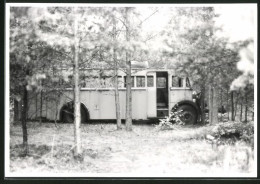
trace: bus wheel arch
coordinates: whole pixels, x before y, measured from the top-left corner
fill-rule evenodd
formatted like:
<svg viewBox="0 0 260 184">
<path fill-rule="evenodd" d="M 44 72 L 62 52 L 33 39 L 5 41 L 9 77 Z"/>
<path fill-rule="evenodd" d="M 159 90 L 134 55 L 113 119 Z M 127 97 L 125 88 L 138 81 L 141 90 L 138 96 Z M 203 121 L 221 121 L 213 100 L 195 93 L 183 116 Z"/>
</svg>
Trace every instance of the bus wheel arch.
<svg viewBox="0 0 260 184">
<path fill-rule="evenodd" d="M 185 100 L 178 103 L 172 108 L 172 112 L 176 112 L 180 111 L 182 112 L 180 117 L 179 117 L 181 121 L 185 123 L 190 125 L 192 124 L 196 124 L 198 120 L 199 116 L 199 110 L 197 106 L 194 102 Z"/>
<path fill-rule="evenodd" d="M 74 102 L 72 101 L 65 103 L 60 110 L 60 118 L 61 122 L 68 123 L 73 123 L 74 121 L 74 113 L 73 115 L 74 109 Z M 80 103 L 81 119 L 81 123 L 83 123 L 90 119 L 89 111 L 87 107 L 84 105 L 86 104 Z"/>
</svg>

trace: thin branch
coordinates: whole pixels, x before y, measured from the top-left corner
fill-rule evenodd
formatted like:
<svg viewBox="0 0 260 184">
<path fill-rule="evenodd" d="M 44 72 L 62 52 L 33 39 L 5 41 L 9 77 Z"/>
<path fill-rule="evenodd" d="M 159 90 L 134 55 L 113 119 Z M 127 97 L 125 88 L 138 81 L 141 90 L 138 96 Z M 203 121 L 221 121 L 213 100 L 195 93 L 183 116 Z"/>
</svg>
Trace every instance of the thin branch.
<svg viewBox="0 0 260 184">
<path fill-rule="evenodd" d="M 160 10 L 157 8 L 156 11 L 155 11 L 150 15 L 142 21 L 141 22 L 138 26 L 140 26 L 151 17 Z"/>
<path fill-rule="evenodd" d="M 124 21 L 117 17 L 114 18 L 117 19 L 122 23 L 123 23 L 123 24 L 126 28 L 127 26 Z"/>
</svg>

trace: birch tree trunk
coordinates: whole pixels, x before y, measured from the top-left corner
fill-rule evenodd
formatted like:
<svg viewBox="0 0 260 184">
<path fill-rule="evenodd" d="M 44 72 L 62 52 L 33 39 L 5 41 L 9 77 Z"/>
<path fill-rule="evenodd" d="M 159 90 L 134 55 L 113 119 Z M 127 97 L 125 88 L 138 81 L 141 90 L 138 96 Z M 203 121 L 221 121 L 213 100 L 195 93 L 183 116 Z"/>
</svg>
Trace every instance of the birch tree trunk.
<svg viewBox="0 0 260 184">
<path fill-rule="evenodd" d="M 205 100 L 204 102 L 205 98 L 205 86 L 204 83 L 201 87 L 201 93 L 200 100 L 201 114 L 201 123 L 204 124 L 205 122 L 205 118 L 206 120 L 205 115 Z"/>
<path fill-rule="evenodd" d="M 49 118 L 48 117 L 48 99 L 45 94 L 45 119 Z"/>
<path fill-rule="evenodd" d="M 35 106 L 35 116 L 37 120 L 38 114 L 38 93 L 36 92 Z"/>
<path fill-rule="evenodd" d="M 243 115 L 242 117 L 243 111 L 243 99 L 241 97 L 240 101 L 241 99 L 240 104 L 240 120 L 242 123 L 242 119 Z"/>
<path fill-rule="evenodd" d="M 218 123 L 218 111 L 217 96 L 217 91 L 215 87 L 211 86 L 209 88 L 209 120 L 210 124 L 214 124 Z"/>
<path fill-rule="evenodd" d="M 116 53 L 116 49 L 114 44 L 113 54 L 114 66 L 115 85 L 114 83 L 115 87 L 115 98 L 116 112 L 117 126 L 117 130 L 123 129 L 122 128 L 121 122 L 120 107 L 119 95 L 118 86 L 118 67 Z M 116 28 L 115 19 L 113 16 L 113 39 L 115 42 L 116 38 Z"/>
<path fill-rule="evenodd" d="M 130 57 L 129 51 L 126 51 L 126 130 L 128 131 L 132 131 L 132 101 L 131 84 L 131 61 L 129 55 Z M 129 9 L 127 6 L 125 9 L 125 14 L 126 32 L 126 40 L 128 44 L 130 39 L 129 22 Z"/>
<path fill-rule="evenodd" d="M 15 98 L 14 101 L 14 122 L 19 120 L 19 103 Z"/>
<path fill-rule="evenodd" d="M 27 116 L 28 100 L 28 93 L 26 87 L 26 85 L 24 85 L 23 88 L 23 100 L 22 117 L 22 124 L 23 140 L 23 154 L 24 156 L 28 155 L 29 149 L 28 144 L 28 140 L 27 123 Z"/>
<path fill-rule="evenodd" d="M 234 121 L 234 91 L 231 91 L 231 121 Z"/>
<path fill-rule="evenodd" d="M 56 99 L 55 108 L 55 119 L 54 121 L 56 128 L 57 126 L 58 112 L 58 107 L 59 103 Z M 57 99 L 61 98 L 59 97 L 61 96 L 57 95 Z"/>
<path fill-rule="evenodd" d="M 74 158 L 77 159 L 81 160 L 82 158 L 81 132 L 80 125 L 81 121 L 80 112 L 80 96 L 79 77 L 79 70 L 78 61 L 79 43 L 77 35 L 78 29 L 78 24 L 77 7 L 75 7 L 73 8 L 74 16 L 74 80 L 75 84 L 74 89 L 74 141 L 75 147 L 74 154 Z"/>
<path fill-rule="evenodd" d="M 236 99 L 235 106 L 234 115 L 234 119 L 236 119 L 237 115 L 238 103 L 240 96 L 240 91 L 238 94 L 236 91 Z"/>
<path fill-rule="evenodd" d="M 224 108 L 223 110 L 223 105 L 222 92 L 223 91 L 221 87 L 220 94 L 220 100 L 221 114 L 220 121 L 223 121 L 223 117 L 222 115 Z"/>
<path fill-rule="evenodd" d="M 217 124 L 218 122 L 218 98 L 217 91 L 216 87 L 213 87 L 213 106 L 212 104 L 213 109 L 212 118 L 212 122 L 213 124 Z"/>
<path fill-rule="evenodd" d="M 254 121 L 254 110 L 253 108 L 251 120 Z"/>
<path fill-rule="evenodd" d="M 226 100 L 227 106 L 227 117 L 229 121 L 229 113 L 230 115 L 229 110 L 230 110 L 229 107 L 229 101 L 228 103 L 229 99 L 229 95 L 228 90 L 227 88 L 227 95 L 226 93 L 227 97 L 227 102 Z"/>
<path fill-rule="evenodd" d="M 208 108 L 209 110 L 208 115 L 209 119 L 209 123 L 212 124 L 212 119 L 213 113 L 212 115 L 213 110 L 212 112 L 213 106 L 213 90 L 211 84 L 209 87 L 209 100 L 208 105 L 209 103 Z"/>
<path fill-rule="evenodd" d="M 249 90 L 245 89 L 245 120 L 246 124 L 248 120 L 247 118 L 248 110 L 248 91 Z"/>
<path fill-rule="evenodd" d="M 42 118 L 43 104 L 43 97 L 42 88 L 40 91 L 40 125 L 42 122 Z M 42 86 L 42 78 L 40 82 L 41 88 Z"/>
</svg>

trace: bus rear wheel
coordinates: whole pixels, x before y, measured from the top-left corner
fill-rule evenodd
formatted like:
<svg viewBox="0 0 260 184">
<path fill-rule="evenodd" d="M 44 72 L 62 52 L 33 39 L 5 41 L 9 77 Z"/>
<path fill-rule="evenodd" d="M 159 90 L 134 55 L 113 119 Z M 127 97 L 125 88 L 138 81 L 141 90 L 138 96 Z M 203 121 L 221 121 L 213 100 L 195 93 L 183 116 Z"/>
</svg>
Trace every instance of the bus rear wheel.
<svg viewBox="0 0 260 184">
<path fill-rule="evenodd" d="M 197 123 L 197 119 L 198 117 L 196 109 L 190 105 L 187 105 L 183 104 L 185 105 L 181 105 L 177 108 L 177 112 L 178 111 L 180 112 L 180 116 L 179 117 L 182 122 L 186 124 L 184 125 L 192 125 Z"/>
<path fill-rule="evenodd" d="M 62 107 L 61 112 L 61 121 L 65 123 L 73 123 L 74 121 L 74 105 L 73 103 L 70 103 L 66 104 Z M 89 118 L 89 114 L 87 109 L 82 103 L 80 108 L 81 118 L 81 123 L 82 123 L 86 122 Z"/>
</svg>

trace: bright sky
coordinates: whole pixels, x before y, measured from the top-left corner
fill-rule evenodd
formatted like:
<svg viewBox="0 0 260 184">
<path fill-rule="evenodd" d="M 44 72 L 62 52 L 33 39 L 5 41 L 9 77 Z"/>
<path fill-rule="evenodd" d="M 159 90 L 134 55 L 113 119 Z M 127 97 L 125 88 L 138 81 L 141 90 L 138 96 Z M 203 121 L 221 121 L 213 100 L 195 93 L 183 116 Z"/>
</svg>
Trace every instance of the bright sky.
<svg viewBox="0 0 260 184">
<path fill-rule="evenodd" d="M 245 40 L 246 39 L 253 38 L 256 33 L 257 29 L 256 28 L 257 16 L 256 10 L 257 12 L 256 5 L 248 5 L 244 4 L 242 5 L 232 5 L 226 6 L 216 7 L 216 12 L 220 14 L 220 16 L 216 21 L 217 24 L 223 26 L 223 31 L 221 34 L 230 38 L 231 41 Z"/>
<path fill-rule="evenodd" d="M 231 42 L 240 40 L 244 40 L 249 38 L 253 38 L 256 33 L 257 11 L 257 4 L 224 4 L 222 5 L 214 5 L 216 13 L 220 15 L 216 20 L 216 25 L 221 26 L 223 30 L 217 34 L 222 37 L 222 36 L 230 38 Z M 169 6 L 158 7 L 159 11 L 155 13 L 156 7 L 151 8 L 147 8 L 139 7 L 142 13 L 141 16 L 143 20 L 147 18 L 147 19 L 143 24 L 143 29 L 146 31 L 155 33 L 163 30 L 163 28 L 168 22 L 171 17 L 169 7 L 172 5 L 167 5 Z"/>
</svg>

